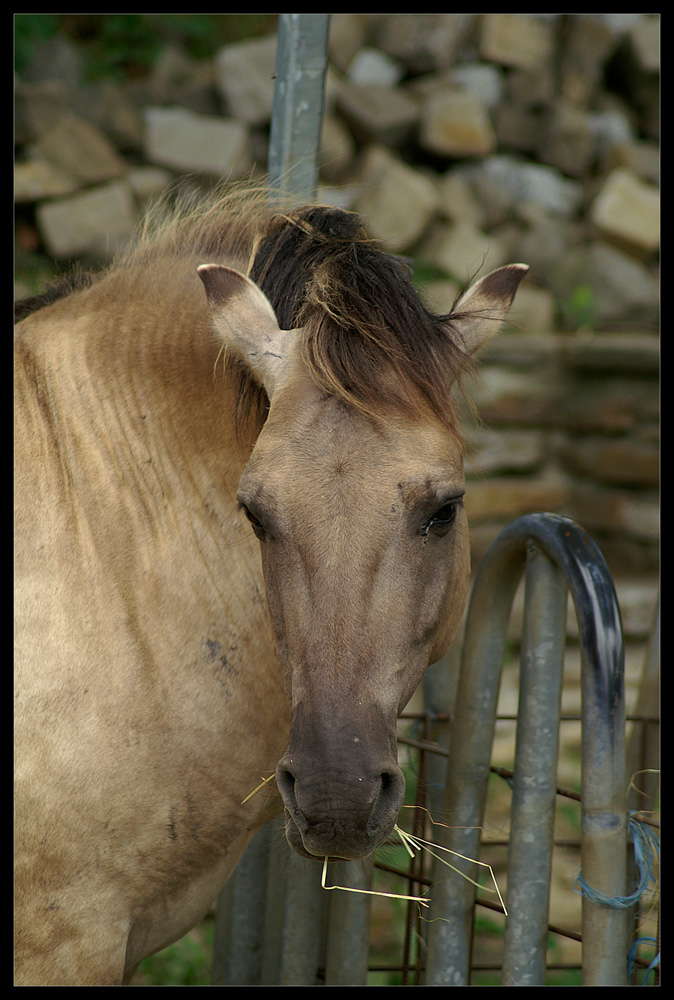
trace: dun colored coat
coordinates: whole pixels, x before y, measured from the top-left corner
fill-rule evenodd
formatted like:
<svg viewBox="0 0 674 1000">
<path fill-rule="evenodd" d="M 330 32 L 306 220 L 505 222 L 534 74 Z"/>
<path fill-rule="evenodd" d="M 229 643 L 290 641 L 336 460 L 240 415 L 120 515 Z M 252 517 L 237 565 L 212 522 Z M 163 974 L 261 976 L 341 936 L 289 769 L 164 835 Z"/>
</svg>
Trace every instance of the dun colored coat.
<svg viewBox="0 0 674 1000">
<path fill-rule="evenodd" d="M 141 959 L 178 938 L 203 917 L 256 829 L 282 807 L 291 848 L 304 856 L 355 859 L 369 854 L 389 835 L 402 802 L 404 781 L 396 760 L 396 720 L 431 661 L 441 656 L 457 630 L 468 587 L 469 555 L 461 445 L 452 398 L 461 374 L 503 317 L 527 268 L 512 264 L 481 279 L 445 317 L 430 313 L 415 290 L 406 263 L 369 240 L 356 216 L 323 206 L 276 212 L 263 199 L 237 194 L 179 209 L 143 233 L 136 247 L 100 274 L 85 276 L 21 307 L 16 334 L 16 983 L 22 985 L 101 985 L 126 983 Z M 249 798 L 249 793 L 274 770 L 277 783 Z"/>
</svg>

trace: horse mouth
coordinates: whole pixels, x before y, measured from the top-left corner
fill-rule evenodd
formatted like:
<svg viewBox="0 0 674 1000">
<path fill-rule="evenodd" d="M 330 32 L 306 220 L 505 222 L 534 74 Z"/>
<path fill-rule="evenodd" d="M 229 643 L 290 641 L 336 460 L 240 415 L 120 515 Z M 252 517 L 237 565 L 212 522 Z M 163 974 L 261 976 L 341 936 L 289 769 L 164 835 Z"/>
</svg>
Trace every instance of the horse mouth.
<svg viewBox="0 0 674 1000">
<path fill-rule="evenodd" d="M 323 809 L 307 808 L 307 799 L 292 781 L 277 774 L 277 783 L 284 799 L 286 838 L 292 850 L 298 855 L 312 860 L 349 861 L 366 858 L 385 842 L 395 825 L 404 794 L 404 779 L 397 766 L 391 779 L 387 778 L 384 792 L 379 781 L 379 790 L 371 789 L 364 802 L 347 794 L 353 787 L 339 789 L 344 793 L 333 798 L 331 809 L 325 809 L 325 787 L 320 797 Z"/>
<path fill-rule="evenodd" d="M 320 838 L 312 838 L 311 833 L 303 834 L 286 808 L 285 813 L 286 821 L 285 832 L 288 843 L 294 853 L 309 860 L 322 862 L 326 860 L 330 863 L 345 861 L 356 861 L 367 857 L 373 853 L 388 837 L 390 830 L 373 840 L 368 838 L 367 843 L 363 844 L 346 843 L 346 839 L 338 848 L 336 843 L 331 851 L 328 844 L 324 841 L 319 853 L 310 850 L 307 844 L 312 845 L 315 841 L 318 846 Z"/>
</svg>

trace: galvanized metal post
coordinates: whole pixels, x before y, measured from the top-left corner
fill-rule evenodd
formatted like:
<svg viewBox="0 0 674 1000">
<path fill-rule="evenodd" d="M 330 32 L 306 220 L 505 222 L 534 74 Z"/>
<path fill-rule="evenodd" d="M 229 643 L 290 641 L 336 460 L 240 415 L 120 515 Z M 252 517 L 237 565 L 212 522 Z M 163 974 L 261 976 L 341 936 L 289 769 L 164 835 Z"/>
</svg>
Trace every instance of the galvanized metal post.
<svg viewBox="0 0 674 1000">
<path fill-rule="evenodd" d="M 262 956 L 264 951 L 264 922 L 270 837 L 270 828 L 268 824 L 258 832 L 245 852 L 234 873 L 220 894 L 217 902 L 213 954 L 212 985 L 236 985 L 245 986 L 260 985 Z"/>
<path fill-rule="evenodd" d="M 444 803 L 445 819 L 443 845 L 467 857 L 478 859 L 497 700 L 511 607 L 517 585 L 524 570 L 528 550 L 534 546 L 561 569 L 572 595 L 579 627 L 582 665 L 582 830 L 581 871 L 585 882 L 600 894 L 604 902 L 583 896 L 583 985 L 625 985 L 626 964 L 625 912 L 607 902 L 625 895 L 626 865 L 624 663 L 620 616 L 612 580 L 599 550 L 576 524 L 557 515 L 539 514 L 522 517 L 507 527 L 493 543 L 478 572 L 468 613 L 461 676 L 450 745 Z M 433 884 L 427 962 L 426 985 L 468 984 L 475 886 L 438 870 Z M 473 879 L 476 873 L 467 862 L 454 859 Z"/>
<path fill-rule="evenodd" d="M 567 618 L 567 585 L 562 571 L 533 545 L 527 552 L 525 601 L 521 655 L 520 686 L 507 881 L 507 899 L 508 917 L 505 930 L 502 985 L 544 985 L 545 977 L 553 846 L 561 701 Z"/>
<path fill-rule="evenodd" d="M 324 107 L 324 96 L 330 14 L 280 14 L 279 19 L 275 89 L 268 168 L 270 188 L 279 192 L 311 200 L 315 199 L 318 180 L 318 159 Z"/>
<path fill-rule="evenodd" d="M 371 896 L 367 894 L 372 889 L 373 861 L 371 857 L 355 862 L 342 862 L 329 866 L 331 883 L 363 890 L 357 893 L 337 890 L 327 893 L 331 897 L 327 930 L 325 986 L 343 985 L 360 986 L 366 985 L 367 978 L 370 931 Z"/>
<path fill-rule="evenodd" d="M 303 975 L 309 975 L 308 985 L 313 984 L 316 968 L 315 915 L 323 891 L 317 883 L 320 865 L 307 862 L 291 888 L 281 876 L 278 861 L 270 866 L 271 895 L 265 874 L 267 853 L 271 848 L 289 852 L 281 831 L 271 824 L 277 839 L 271 838 L 268 829 L 258 833 L 219 898 L 216 915 L 216 938 L 214 946 L 213 981 L 214 985 L 293 984 L 304 985 Z M 270 188 L 279 194 L 313 201 L 317 193 L 319 155 L 324 106 L 324 97 L 330 14 L 280 14 L 279 18 L 275 92 L 272 119 L 268 168 Z M 308 917 L 311 934 L 298 933 L 297 942 L 304 941 L 304 948 L 293 955 L 284 926 L 284 901 L 289 898 L 292 921 L 292 898 L 298 892 L 305 893 L 297 911 Z M 267 892 L 266 913 L 263 897 Z"/>
</svg>

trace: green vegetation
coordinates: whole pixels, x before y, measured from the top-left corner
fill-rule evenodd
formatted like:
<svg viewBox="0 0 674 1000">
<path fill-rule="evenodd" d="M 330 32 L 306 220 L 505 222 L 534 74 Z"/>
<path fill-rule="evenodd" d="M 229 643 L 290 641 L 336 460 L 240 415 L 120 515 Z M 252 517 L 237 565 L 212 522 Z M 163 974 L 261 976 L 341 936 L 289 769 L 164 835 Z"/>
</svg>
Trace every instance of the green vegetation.
<svg viewBox="0 0 674 1000">
<path fill-rule="evenodd" d="M 213 55 L 222 45 L 274 31 L 278 14 L 126 14 L 16 14 L 14 19 L 15 33 L 15 67 L 19 74 L 27 67 L 36 45 L 62 33 L 80 45 L 86 60 L 87 74 L 90 79 L 136 77 L 145 75 L 151 69 L 162 49 L 168 44 L 180 44 L 193 59 L 203 59 Z"/>
<path fill-rule="evenodd" d="M 195 929 L 181 939 L 160 952 L 145 959 L 140 965 L 132 981 L 132 985 L 167 985 L 190 986 L 210 985 L 214 929 L 214 917 L 211 915 Z"/>
</svg>

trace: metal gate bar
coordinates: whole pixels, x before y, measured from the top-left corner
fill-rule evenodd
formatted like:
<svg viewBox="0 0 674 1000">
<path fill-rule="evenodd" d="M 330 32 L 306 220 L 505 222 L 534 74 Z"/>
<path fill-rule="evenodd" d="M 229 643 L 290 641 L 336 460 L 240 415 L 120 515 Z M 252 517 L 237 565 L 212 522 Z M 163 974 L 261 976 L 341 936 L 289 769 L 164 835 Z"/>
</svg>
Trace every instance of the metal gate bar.
<svg viewBox="0 0 674 1000">
<path fill-rule="evenodd" d="M 566 633 L 567 589 L 564 575 L 548 558 L 532 547 L 528 553 L 526 563 L 526 585 L 521 660 L 519 710 L 515 759 L 510 848 L 508 854 L 508 919 L 506 923 L 502 985 L 534 985 L 544 983 L 545 973 L 559 738 L 559 726 Z"/>
<path fill-rule="evenodd" d="M 626 864 L 624 660 L 620 616 L 612 580 L 598 547 L 572 521 L 555 515 L 535 514 L 519 518 L 500 533 L 479 568 L 468 612 L 460 683 L 452 730 L 443 811 L 448 827 L 443 829 L 442 845 L 467 858 L 478 858 L 501 670 L 505 655 L 507 627 L 515 591 L 529 559 L 529 590 L 542 586 L 543 556 L 561 571 L 572 594 L 579 626 L 582 669 L 582 874 L 585 882 L 609 898 L 624 896 Z M 448 882 L 437 868 L 434 879 L 426 977 L 426 985 L 468 984 L 475 887 L 468 879 Z M 583 897 L 583 985 L 624 985 L 626 933 L 624 912 Z M 521 940 L 526 931 L 521 905 L 515 904 L 514 929 L 509 932 L 508 976 L 522 967 L 528 983 L 535 972 L 523 953 L 533 944 L 530 939 Z M 538 651 L 524 656 L 521 670 L 539 673 L 552 647 L 550 637 L 529 638 Z M 545 570 L 547 590 L 558 593 L 553 602 L 556 608 L 560 598 L 555 573 Z M 456 866 L 474 878 L 474 866 L 455 857 Z M 547 840 L 536 866 L 547 865 Z M 516 819 L 515 826 L 528 837 L 525 820 Z M 526 785 L 530 775 L 517 775 L 515 780 Z M 555 684 L 551 685 L 552 697 L 557 698 Z M 527 601 L 538 603 L 534 592 Z M 525 690 L 535 681 L 526 679 Z"/>
<path fill-rule="evenodd" d="M 279 18 L 277 49 L 276 76 L 268 163 L 269 183 L 271 188 L 310 200 L 315 198 L 318 180 L 318 161 L 324 106 L 324 94 L 330 14 L 281 14 Z"/>
</svg>

